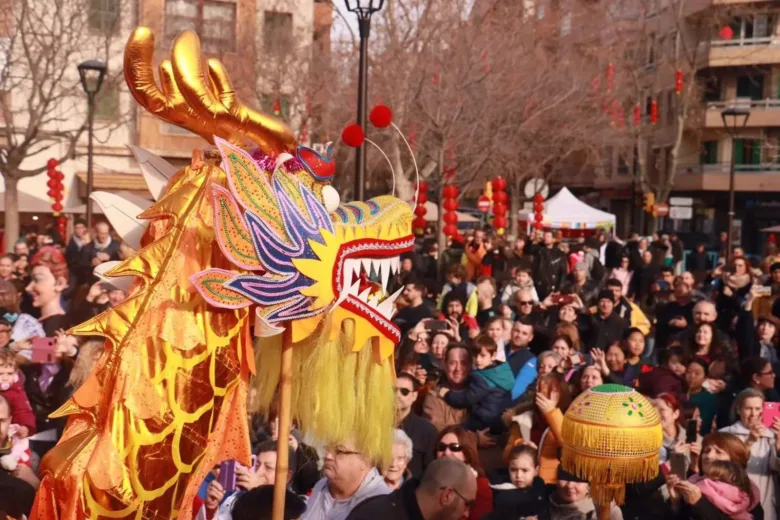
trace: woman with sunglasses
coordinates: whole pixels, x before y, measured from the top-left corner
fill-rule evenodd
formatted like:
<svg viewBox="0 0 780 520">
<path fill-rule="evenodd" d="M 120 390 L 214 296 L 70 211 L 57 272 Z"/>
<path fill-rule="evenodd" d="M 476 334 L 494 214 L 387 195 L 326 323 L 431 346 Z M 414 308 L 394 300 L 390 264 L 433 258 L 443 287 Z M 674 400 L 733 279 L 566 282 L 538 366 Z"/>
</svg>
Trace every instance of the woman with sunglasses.
<svg viewBox="0 0 780 520">
<path fill-rule="evenodd" d="M 477 448 L 473 439 L 473 435 L 460 426 L 449 426 L 440 431 L 436 444 L 436 458 L 449 457 L 463 461 L 472 469 L 477 479 L 477 493 L 473 504 L 470 504 L 468 520 L 478 520 L 491 511 L 493 499 L 489 481 L 485 474 L 479 459 Z"/>
</svg>

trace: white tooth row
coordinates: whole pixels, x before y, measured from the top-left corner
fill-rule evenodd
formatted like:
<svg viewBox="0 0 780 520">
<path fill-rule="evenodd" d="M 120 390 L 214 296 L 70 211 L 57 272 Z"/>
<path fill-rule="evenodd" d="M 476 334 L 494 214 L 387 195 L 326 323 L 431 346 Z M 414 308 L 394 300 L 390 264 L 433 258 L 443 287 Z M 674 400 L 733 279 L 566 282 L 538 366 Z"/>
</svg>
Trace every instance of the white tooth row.
<svg viewBox="0 0 780 520">
<path fill-rule="evenodd" d="M 400 271 L 400 258 L 396 256 L 381 259 L 371 258 L 355 258 L 345 259 L 342 279 L 343 283 L 354 282 L 349 286 L 342 289 L 337 305 L 348 296 L 353 296 L 377 311 L 387 319 L 391 319 L 394 309 L 394 302 L 401 293 L 403 287 L 380 303 L 378 299 L 381 294 L 377 291 L 369 301 L 370 287 L 358 295 L 361 269 L 370 275 L 372 269 L 381 277 L 382 295 L 387 294 L 387 288 L 390 277 Z"/>
</svg>

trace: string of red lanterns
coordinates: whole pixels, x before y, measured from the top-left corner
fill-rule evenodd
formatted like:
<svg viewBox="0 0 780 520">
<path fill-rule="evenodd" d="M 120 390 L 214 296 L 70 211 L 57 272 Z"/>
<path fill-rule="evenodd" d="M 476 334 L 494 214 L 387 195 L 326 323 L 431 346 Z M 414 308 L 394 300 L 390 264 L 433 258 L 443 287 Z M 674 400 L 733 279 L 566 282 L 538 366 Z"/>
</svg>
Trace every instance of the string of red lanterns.
<svg viewBox="0 0 780 520">
<path fill-rule="evenodd" d="M 506 180 L 499 176 L 491 182 L 493 191 L 492 195 L 494 220 L 493 221 L 493 227 L 495 228 L 498 235 L 503 235 L 507 226 L 507 220 L 506 216 L 508 211 L 507 205 L 508 197 L 505 190 L 506 190 L 507 184 Z"/>
<path fill-rule="evenodd" d="M 444 227 L 443 232 L 445 236 L 453 238 L 457 237 L 459 233 L 457 226 L 457 216 L 458 202 L 457 198 L 459 191 L 455 185 L 449 184 L 444 186 L 442 191 L 443 199 L 442 206 L 446 212 L 443 215 Z"/>
<path fill-rule="evenodd" d="M 544 198 L 541 193 L 536 193 L 534 196 L 534 207 L 533 205 L 534 213 L 534 223 L 533 225 L 534 229 L 539 230 L 543 229 L 544 225 L 543 226 L 544 215 L 543 217 L 544 205 L 543 207 Z"/>
<path fill-rule="evenodd" d="M 675 90 L 676 94 L 681 95 L 683 90 L 683 74 L 682 70 L 678 69 L 675 74 Z"/>
<path fill-rule="evenodd" d="M 59 163 L 56 159 L 52 158 L 47 161 L 47 175 L 49 179 L 47 183 L 48 189 L 47 194 L 52 202 L 51 206 L 53 215 L 56 219 L 59 233 L 64 237 L 66 230 L 67 221 L 65 217 L 60 215 L 63 209 L 62 201 L 64 197 L 64 187 L 63 182 L 64 178 L 64 174 L 58 170 Z"/>
<path fill-rule="evenodd" d="M 414 212 L 416 217 L 413 222 L 413 228 L 415 233 L 419 235 L 425 234 L 424 233 L 427 223 L 424 217 L 427 212 L 425 205 L 428 200 L 428 184 L 424 181 L 419 182 L 417 189 L 418 191 L 417 203 Z"/>
</svg>

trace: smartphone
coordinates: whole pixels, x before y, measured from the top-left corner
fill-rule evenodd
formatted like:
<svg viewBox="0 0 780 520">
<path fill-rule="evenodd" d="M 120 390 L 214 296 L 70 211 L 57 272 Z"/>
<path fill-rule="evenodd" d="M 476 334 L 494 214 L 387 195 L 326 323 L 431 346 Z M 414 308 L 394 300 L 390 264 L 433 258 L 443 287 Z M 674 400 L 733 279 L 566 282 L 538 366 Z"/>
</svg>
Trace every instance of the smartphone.
<svg viewBox="0 0 780 520">
<path fill-rule="evenodd" d="M 695 443 L 697 439 L 697 431 L 698 427 L 696 419 L 688 419 L 686 422 L 686 443 L 690 444 L 691 443 Z"/>
<path fill-rule="evenodd" d="M 426 329 L 433 332 L 440 331 L 448 330 L 450 327 L 450 323 L 445 320 L 431 320 L 426 323 Z"/>
<path fill-rule="evenodd" d="M 774 419 L 776 418 L 780 419 L 780 403 L 776 402 L 765 402 L 763 406 L 762 421 L 764 425 L 768 428 L 772 427 L 774 423 Z"/>
<path fill-rule="evenodd" d="M 226 492 L 231 492 L 236 490 L 236 476 L 235 469 L 237 464 L 235 460 L 229 460 L 221 463 L 219 467 L 220 470 L 218 480 L 220 484 Z"/>
<path fill-rule="evenodd" d="M 686 473 L 687 475 L 686 460 L 685 455 L 682 453 L 672 453 L 670 457 L 670 474 L 678 476 L 682 480 L 687 480 Z"/>
<path fill-rule="evenodd" d="M 56 339 L 47 337 L 43 338 L 36 337 L 31 339 L 31 349 L 32 353 L 31 360 L 34 363 L 56 363 Z"/>
</svg>

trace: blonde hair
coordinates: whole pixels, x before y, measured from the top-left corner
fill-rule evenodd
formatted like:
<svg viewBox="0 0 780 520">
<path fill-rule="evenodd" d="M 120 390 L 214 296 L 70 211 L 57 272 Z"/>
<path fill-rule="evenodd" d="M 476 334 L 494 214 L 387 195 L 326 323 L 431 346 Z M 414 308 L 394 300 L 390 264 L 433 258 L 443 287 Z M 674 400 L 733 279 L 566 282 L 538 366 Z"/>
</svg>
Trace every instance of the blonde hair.
<svg viewBox="0 0 780 520">
<path fill-rule="evenodd" d="M 79 348 L 78 355 L 70 374 L 68 384 L 74 392 L 85 382 L 103 351 L 104 347 L 104 340 L 88 340 Z"/>
</svg>

